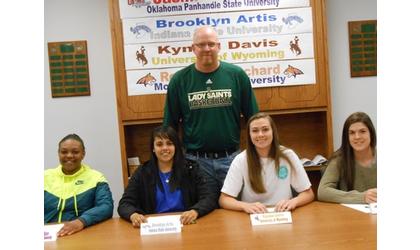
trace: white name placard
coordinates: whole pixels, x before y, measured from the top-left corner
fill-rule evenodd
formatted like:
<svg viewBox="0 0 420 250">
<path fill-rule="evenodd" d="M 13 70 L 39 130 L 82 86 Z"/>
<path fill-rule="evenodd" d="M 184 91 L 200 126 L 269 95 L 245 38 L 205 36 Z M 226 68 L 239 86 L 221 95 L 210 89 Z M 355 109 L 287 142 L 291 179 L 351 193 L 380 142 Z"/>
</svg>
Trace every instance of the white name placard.
<svg viewBox="0 0 420 250">
<path fill-rule="evenodd" d="M 372 203 L 370 204 L 341 204 L 341 205 L 360 211 L 366 213 L 377 214 L 377 203 Z"/>
<path fill-rule="evenodd" d="M 176 233 L 180 233 L 182 225 L 180 221 L 180 215 L 170 215 L 168 216 L 164 216 L 148 217 L 147 219 L 147 223 L 142 223 L 140 227 L 140 235 L 150 235 L 161 234 Z"/>
<path fill-rule="evenodd" d="M 254 226 L 260 225 L 277 224 L 292 223 L 292 221 L 291 212 L 287 211 L 288 212 L 273 212 L 258 214 L 250 214 L 251 224 Z"/>
<path fill-rule="evenodd" d="M 57 234 L 60 229 L 65 225 L 63 224 L 55 224 L 53 225 L 44 225 L 44 241 L 56 241 L 57 237 Z"/>
<path fill-rule="evenodd" d="M 371 213 L 373 214 L 377 214 L 377 203 L 370 203 L 369 205 Z"/>
</svg>

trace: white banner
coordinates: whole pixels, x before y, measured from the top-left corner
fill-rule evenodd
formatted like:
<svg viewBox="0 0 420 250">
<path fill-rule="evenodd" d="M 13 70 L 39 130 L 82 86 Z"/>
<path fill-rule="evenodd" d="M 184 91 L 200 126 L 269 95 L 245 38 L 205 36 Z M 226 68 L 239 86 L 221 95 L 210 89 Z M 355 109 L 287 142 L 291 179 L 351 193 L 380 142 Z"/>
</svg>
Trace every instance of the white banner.
<svg viewBox="0 0 420 250">
<path fill-rule="evenodd" d="M 305 7 L 309 7 L 309 0 L 203 0 L 199 1 L 195 0 L 119 0 L 120 14 L 122 19 L 126 18 L 149 17 L 155 16 L 186 15 L 210 12 L 218 12 L 239 11 L 248 10 L 252 8 L 261 10 L 273 8 L 284 8 Z"/>
<path fill-rule="evenodd" d="M 225 39 L 221 39 L 221 50 L 219 54 L 220 60 L 226 61 L 231 63 L 250 62 L 256 62 L 277 60 L 289 60 L 310 58 L 314 58 L 313 45 L 313 33 L 304 33 L 302 34 L 283 35 L 271 36 L 247 37 Z M 148 69 L 172 67 L 183 67 L 195 62 L 196 59 L 191 46 L 191 41 L 182 41 L 180 42 L 162 43 L 127 45 L 124 47 L 125 59 L 125 65 L 127 70 L 138 69 Z"/>
<path fill-rule="evenodd" d="M 192 42 L 193 31 L 198 27 L 207 25 L 214 27 L 218 34 L 219 38 L 255 37 L 257 36 L 308 33 L 312 32 L 312 18 L 311 7 L 302 8 L 267 10 L 259 10 L 239 12 L 206 14 L 188 15 L 164 17 L 125 19 L 123 21 L 124 44 L 141 44 L 155 42 L 186 41 Z"/>
<path fill-rule="evenodd" d="M 302 60 L 276 61 L 267 62 L 247 63 L 236 64 L 245 70 L 249 77 L 253 88 L 268 87 L 290 86 L 295 85 L 299 85 L 316 84 L 316 78 L 315 63 L 314 59 L 306 59 Z"/>
<path fill-rule="evenodd" d="M 298 85 L 315 84 L 316 78 L 314 59 L 304 59 L 302 60 L 274 61 L 254 63 L 241 63 L 237 65 L 243 68 L 250 78 L 251 83 L 253 88 L 266 87 L 272 87 Z M 127 70 L 127 74 L 128 96 L 138 95 L 159 94 L 165 94 L 171 77 L 176 72 L 182 68 L 177 67 L 175 68 L 157 69 Z"/>
</svg>

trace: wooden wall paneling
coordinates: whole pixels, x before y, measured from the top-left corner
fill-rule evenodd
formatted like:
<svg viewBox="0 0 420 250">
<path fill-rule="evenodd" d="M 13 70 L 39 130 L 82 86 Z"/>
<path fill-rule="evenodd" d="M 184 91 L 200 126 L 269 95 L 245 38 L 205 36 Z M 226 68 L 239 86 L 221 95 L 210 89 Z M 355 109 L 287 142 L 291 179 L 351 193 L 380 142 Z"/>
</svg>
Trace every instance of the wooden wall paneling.
<svg viewBox="0 0 420 250">
<path fill-rule="evenodd" d="M 119 63 L 124 63 L 121 57 L 123 54 L 121 50 L 122 46 L 121 25 L 119 15 L 119 7 L 116 1 L 110 0 L 108 1 L 110 20 L 110 25 L 113 50 L 112 48 L 114 67 L 114 74 L 117 106 L 118 126 L 120 142 L 121 164 L 122 168 L 121 168 L 124 187 L 126 187 L 128 183 L 128 175 L 126 158 L 126 145 L 124 133 L 124 127 L 122 123 L 124 108 L 122 96 L 123 87 L 122 84 L 125 80 L 125 73 L 122 67 L 118 67 Z"/>
<path fill-rule="evenodd" d="M 280 142 L 284 145 L 294 150 L 300 158 L 308 158 L 312 159 L 316 154 L 326 155 L 324 135 L 325 135 L 324 127 L 325 129 L 325 112 L 311 112 L 309 113 L 289 114 L 278 116 L 274 116 L 274 121 L 276 122 L 278 130 Z"/>
<path fill-rule="evenodd" d="M 329 81 L 327 40 L 325 9 L 325 0 L 310 0 L 313 13 L 314 51 L 316 71 L 316 84 L 295 86 L 258 88 L 254 90 L 260 109 L 271 114 L 277 125 L 281 142 L 292 149 L 301 157 L 312 158 L 318 153 L 329 157 L 333 149 L 332 136 L 331 106 Z M 124 47 L 122 27 L 119 10 L 119 2 L 115 0 L 109 0 L 109 4 L 111 20 L 111 29 L 116 87 L 118 118 L 120 137 L 123 176 L 125 187 L 128 182 L 128 175 L 127 158 L 138 156 L 143 164 L 150 156 L 149 145 L 149 137 L 153 128 L 161 124 L 163 115 L 165 95 L 128 96 L 124 56 Z M 241 149 L 245 148 L 246 138 L 246 122 L 242 117 L 241 142 Z"/>
<path fill-rule="evenodd" d="M 280 140 L 283 145 L 292 149 L 298 154 L 300 158 L 312 158 L 317 154 L 328 155 L 327 146 L 325 142 L 326 132 L 326 111 L 320 111 L 318 112 L 308 112 L 292 114 L 273 114 L 271 115 L 277 126 Z M 126 151 L 127 158 L 132 157 L 140 157 L 141 162 L 143 163 L 150 158 L 149 142 L 151 133 L 154 128 L 161 124 L 151 123 L 152 124 L 128 125 L 124 126 L 125 133 Z M 245 119 L 242 118 L 241 123 L 241 149 L 245 149 L 246 145 L 246 124 Z"/>
<path fill-rule="evenodd" d="M 282 103 L 281 109 L 299 108 L 320 107 L 325 107 L 326 103 L 325 99 L 326 97 L 322 90 L 322 82 L 318 82 L 312 85 L 294 86 L 285 87 L 277 88 L 278 101 Z"/>
<path fill-rule="evenodd" d="M 125 119 L 126 120 L 153 119 L 162 118 L 166 95 L 161 94 L 157 95 L 151 95 L 131 96 L 127 96 L 127 107 L 130 111 L 130 115 L 126 116 Z"/>
<path fill-rule="evenodd" d="M 259 106 L 260 111 L 265 111 L 274 109 L 273 108 L 273 104 L 275 103 L 274 98 L 274 96 L 275 88 L 271 87 L 266 87 L 268 88 L 260 88 L 254 89 L 254 93 L 258 104 Z"/>
<path fill-rule="evenodd" d="M 333 138 L 332 115 L 330 82 L 329 78 L 328 43 L 327 21 L 326 12 L 326 1 L 324 0 L 321 1 L 317 0 L 311 0 L 311 4 L 316 10 L 314 17 L 314 23 L 316 23 L 316 42 L 317 52 L 316 56 L 320 60 L 316 60 L 317 76 L 318 82 L 322 83 L 323 88 L 325 88 L 324 92 L 326 96 L 326 107 L 327 111 L 325 120 L 326 122 L 326 134 L 327 156 L 330 157 L 333 152 Z"/>
<path fill-rule="evenodd" d="M 109 0 L 110 20 L 113 49 L 114 69 L 116 85 L 116 93 L 117 97 L 118 109 L 121 113 L 121 119 L 124 119 L 126 106 L 125 99 L 124 97 L 127 95 L 126 84 L 126 77 L 124 57 L 123 44 L 122 29 L 122 25 L 121 20 L 119 14 L 119 6 L 117 0 Z"/>
<path fill-rule="evenodd" d="M 326 129 L 326 111 L 321 111 L 319 112 L 311 112 L 284 114 L 270 114 L 276 124 L 281 144 L 294 150 L 300 158 L 308 158 L 312 159 L 316 154 L 328 155 L 327 141 L 325 140 L 327 132 Z M 241 132 L 241 149 L 245 149 L 247 136 L 246 125 L 244 121 Z"/>
<path fill-rule="evenodd" d="M 125 126 L 125 138 L 127 146 L 126 150 L 127 152 L 127 158 L 132 157 L 139 157 L 142 164 L 150 158 L 150 152 L 149 148 L 150 138 L 152 131 L 155 127 L 159 126 L 161 124 L 143 124 L 141 125 L 133 125 Z"/>
<path fill-rule="evenodd" d="M 122 26 L 122 22 L 120 18 L 119 8 L 119 4 L 117 0 L 109 0 L 109 4 L 111 19 L 111 28 L 112 32 L 113 48 L 116 52 L 114 58 L 114 71 L 116 72 L 117 92 L 117 96 L 119 100 L 119 108 L 121 111 L 121 117 L 122 121 L 155 119 L 163 117 L 163 110 L 165 95 L 155 95 L 133 96 L 128 96 L 124 54 L 124 46 Z"/>
</svg>

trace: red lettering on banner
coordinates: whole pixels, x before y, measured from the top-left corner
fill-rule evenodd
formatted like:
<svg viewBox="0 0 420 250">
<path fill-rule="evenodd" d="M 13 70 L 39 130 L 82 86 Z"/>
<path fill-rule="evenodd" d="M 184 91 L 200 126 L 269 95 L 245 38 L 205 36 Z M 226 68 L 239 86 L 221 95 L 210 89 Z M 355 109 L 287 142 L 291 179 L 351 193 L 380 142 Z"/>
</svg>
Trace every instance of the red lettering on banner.
<svg viewBox="0 0 420 250">
<path fill-rule="evenodd" d="M 195 1 L 193 0 L 153 0 L 154 5 L 155 4 L 159 4 L 164 3 L 162 4 L 175 3 L 191 2 Z"/>
<path fill-rule="evenodd" d="M 128 0 L 128 5 L 132 5 L 136 3 L 143 4 L 145 3 L 145 0 Z"/>
</svg>

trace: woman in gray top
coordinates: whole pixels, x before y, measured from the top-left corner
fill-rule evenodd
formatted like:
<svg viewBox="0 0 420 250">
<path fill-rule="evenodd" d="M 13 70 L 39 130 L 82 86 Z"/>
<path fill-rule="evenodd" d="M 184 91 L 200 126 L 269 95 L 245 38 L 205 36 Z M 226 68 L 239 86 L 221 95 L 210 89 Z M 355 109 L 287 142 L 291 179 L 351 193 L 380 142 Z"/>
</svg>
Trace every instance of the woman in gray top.
<svg viewBox="0 0 420 250">
<path fill-rule="evenodd" d="M 323 201 L 341 203 L 373 203 L 377 202 L 377 174 L 376 151 L 376 134 L 375 129 L 371 120 L 367 114 L 362 112 L 357 112 L 350 115 L 345 122 L 342 134 L 342 145 L 333 155 L 321 179 L 318 190 L 318 200 Z"/>
</svg>

